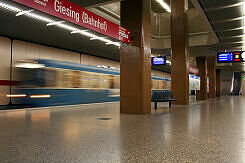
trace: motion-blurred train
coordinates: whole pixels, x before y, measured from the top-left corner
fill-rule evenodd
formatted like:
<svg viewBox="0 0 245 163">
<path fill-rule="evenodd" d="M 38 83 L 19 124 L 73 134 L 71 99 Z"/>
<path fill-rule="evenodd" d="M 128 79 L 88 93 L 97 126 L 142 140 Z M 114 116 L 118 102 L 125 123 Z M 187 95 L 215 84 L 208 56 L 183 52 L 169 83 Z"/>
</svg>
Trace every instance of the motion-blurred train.
<svg viewBox="0 0 245 163">
<path fill-rule="evenodd" d="M 84 65 L 66 62 L 50 60 L 22 60 L 15 65 L 15 80 L 19 81 L 19 84 L 12 89 L 12 104 L 23 104 L 35 107 L 66 105 L 109 102 L 120 101 L 120 71 L 115 69 Z M 165 78 L 156 76 L 152 76 L 152 90 L 166 89 L 171 90 L 171 82 L 170 78 Z"/>
</svg>

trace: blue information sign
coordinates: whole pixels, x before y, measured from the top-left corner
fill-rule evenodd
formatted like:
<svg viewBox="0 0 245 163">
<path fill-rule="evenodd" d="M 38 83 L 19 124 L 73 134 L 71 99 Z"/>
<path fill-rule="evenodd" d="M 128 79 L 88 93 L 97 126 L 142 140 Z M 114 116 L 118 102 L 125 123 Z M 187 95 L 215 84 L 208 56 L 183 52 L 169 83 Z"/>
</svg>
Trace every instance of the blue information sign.
<svg viewBox="0 0 245 163">
<path fill-rule="evenodd" d="M 152 60 L 152 65 L 164 65 L 165 63 L 165 57 L 153 57 Z"/>
<path fill-rule="evenodd" d="M 245 62 L 245 52 L 243 51 L 238 51 L 234 52 L 227 52 L 217 53 L 217 59 L 218 63 L 224 63 L 233 62 L 231 63 L 236 62 Z"/>
<path fill-rule="evenodd" d="M 218 54 L 218 62 L 232 62 L 233 60 L 233 53 L 222 53 Z"/>
</svg>

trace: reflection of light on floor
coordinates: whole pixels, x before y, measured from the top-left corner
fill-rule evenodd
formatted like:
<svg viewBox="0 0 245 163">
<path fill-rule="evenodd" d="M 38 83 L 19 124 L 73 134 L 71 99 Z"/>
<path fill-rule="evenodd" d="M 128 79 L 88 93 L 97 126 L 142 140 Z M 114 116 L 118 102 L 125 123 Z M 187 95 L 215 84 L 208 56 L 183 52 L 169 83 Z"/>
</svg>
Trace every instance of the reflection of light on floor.
<svg viewBox="0 0 245 163">
<path fill-rule="evenodd" d="M 234 98 L 230 99 L 230 103 L 232 114 L 234 113 L 234 106 L 233 99 Z"/>
<path fill-rule="evenodd" d="M 8 111 L 3 114 L 4 115 L 5 115 L 7 120 L 16 126 L 24 126 L 26 122 L 27 117 L 26 110 L 17 110 L 15 111 Z"/>
<path fill-rule="evenodd" d="M 78 141 L 81 136 L 80 133 L 81 135 L 81 126 L 77 125 L 78 124 L 68 123 L 63 124 L 65 125 L 64 128 L 63 132 L 64 144 L 66 144 L 68 146 L 72 146 L 72 144 L 76 144 L 77 142 L 75 141 Z M 87 126 L 86 129 L 88 128 Z M 87 130 L 86 132 L 88 132 Z"/>
<path fill-rule="evenodd" d="M 194 110 L 189 110 L 189 113 L 187 117 L 189 118 L 187 118 L 188 120 L 188 126 L 187 126 L 189 130 L 193 131 L 194 132 L 199 132 L 201 120 L 201 114 L 200 116 L 201 112 L 200 109 L 194 109 L 196 110 L 192 109 Z"/>
<path fill-rule="evenodd" d="M 16 111 L 12 111 L 6 112 L 6 117 L 9 118 L 25 118 L 26 116 L 26 110 L 20 110 Z"/>
<path fill-rule="evenodd" d="M 31 119 L 32 123 L 40 123 L 38 124 L 42 123 L 46 123 L 45 124 L 50 122 L 50 111 L 48 110 L 42 110 L 40 111 L 35 111 L 31 112 Z"/>
</svg>

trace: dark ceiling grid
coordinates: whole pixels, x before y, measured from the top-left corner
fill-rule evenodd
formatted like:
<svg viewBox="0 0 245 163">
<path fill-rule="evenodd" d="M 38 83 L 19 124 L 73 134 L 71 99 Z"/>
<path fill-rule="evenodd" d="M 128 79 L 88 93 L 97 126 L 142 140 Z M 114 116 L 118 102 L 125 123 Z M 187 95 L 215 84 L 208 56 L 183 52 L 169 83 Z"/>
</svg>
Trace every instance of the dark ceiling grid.
<svg viewBox="0 0 245 163">
<path fill-rule="evenodd" d="M 236 48 L 241 46 L 242 48 L 243 44 L 243 37 L 240 35 L 244 35 L 243 22 L 243 8 L 242 3 L 243 5 L 243 0 L 199 0 L 200 3 L 203 8 L 213 27 L 215 31 L 219 38 L 220 42 L 216 45 L 212 46 L 215 47 L 220 50 L 223 49 L 229 49 L 234 47 Z"/>
<path fill-rule="evenodd" d="M 107 3 L 113 0 L 69 0 L 69 1 L 78 5 L 85 8 L 91 6 L 95 6 L 93 5 Z"/>
</svg>

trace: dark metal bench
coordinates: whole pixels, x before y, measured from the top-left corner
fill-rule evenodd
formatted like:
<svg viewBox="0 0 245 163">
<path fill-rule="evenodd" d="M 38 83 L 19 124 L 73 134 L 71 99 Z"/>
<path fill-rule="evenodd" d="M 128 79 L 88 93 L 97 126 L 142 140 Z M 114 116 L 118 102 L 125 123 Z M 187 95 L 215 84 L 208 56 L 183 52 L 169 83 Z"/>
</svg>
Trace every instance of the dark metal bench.
<svg viewBox="0 0 245 163">
<path fill-rule="evenodd" d="M 155 103 L 155 111 L 157 108 L 157 102 L 169 102 L 169 107 L 171 108 L 172 101 L 176 101 L 176 100 L 173 95 L 171 91 L 167 90 L 162 90 L 164 91 L 154 91 L 152 94 L 152 96 L 151 101 Z"/>
</svg>

